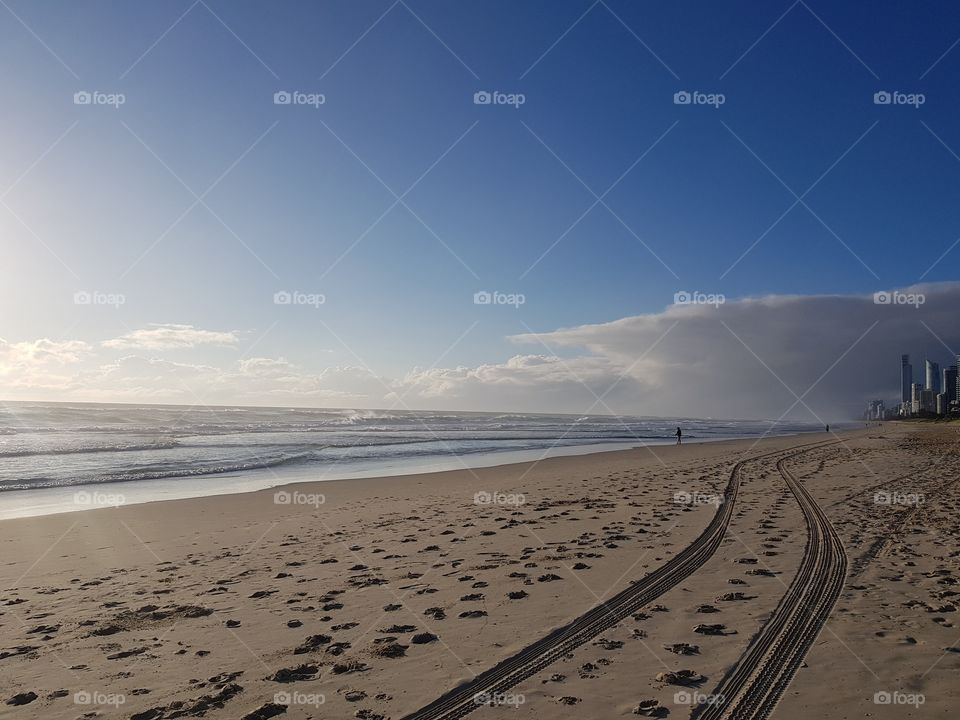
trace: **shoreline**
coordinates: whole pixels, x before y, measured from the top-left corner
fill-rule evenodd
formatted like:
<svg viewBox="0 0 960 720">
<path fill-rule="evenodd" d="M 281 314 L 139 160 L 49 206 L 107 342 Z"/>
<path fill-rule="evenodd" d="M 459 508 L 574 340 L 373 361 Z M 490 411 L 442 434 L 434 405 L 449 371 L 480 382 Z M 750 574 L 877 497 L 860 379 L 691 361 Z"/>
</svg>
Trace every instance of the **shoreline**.
<svg viewBox="0 0 960 720">
<path fill-rule="evenodd" d="M 653 699 L 679 718 L 691 707 L 674 699 L 678 688 L 657 680 L 662 671 L 694 670 L 705 677 L 704 693 L 728 673 L 777 607 L 807 551 L 808 525 L 776 467 L 781 457 L 838 527 L 853 569 L 837 607 L 777 713 L 784 720 L 821 715 L 833 697 L 843 697 L 857 714 L 892 720 L 901 708 L 873 705 L 873 693 L 900 688 L 883 668 L 907 666 L 926 677 L 916 687 L 927 695 L 926 717 L 949 718 L 951 687 L 960 659 L 940 650 L 954 642 L 956 629 L 937 609 L 959 521 L 952 511 L 960 485 L 943 485 L 944 474 L 960 477 L 960 458 L 931 466 L 955 440 L 955 431 L 891 425 L 847 431 L 631 449 L 466 470 L 285 485 L 284 492 L 324 493 L 324 504 L 274 502 L 275 488 L 0 522 L 0 581 L 8 586 L 0 630 L 0 662 L 9 692 L 36 695 L 17 715 L 31 720 L 71 720 L 90 710 L 107 717 L 164 717 L 183 708 L 200 709 L 212 720 L 243 717 L 278 701 L 287 706 L 284 718 L 405 716 L 529 647 L 629 588 L 656 581 L 666 567 L 700 556 L 693 573 L 511 690 L 525 699 L 517 717 L 582 718 L 584 701 L 598 717 L 633 717 L 637 704 Z M 901 507 L 875 504 L 874 490 L 882 479 L 892 493 L 925 492 L 932 515 L 905 526 Z M 722 510 L 729 528 L 714 536 L 712 557 L 694 549 Z M 74 694 L 117 701 L 118 707 L 79 707 Z M 717 504 L 729 487 L 736 466 L 742 466 L 738 493 Z M 869 659 L 878 676 L 849 661 L 848 650 Z M 699 652 L 687 656 L 670 650 L 676 643 L 695 643 Z M 715 623 L 727 631 L 703 635 L 694 628 Z M 896 618 L 882 609 L 896 596 Z M 889 548 L 867 557 L 878 540 Z"/>
<path fill-rule="evenodd" d="M 677 447 L 673 441 L 665 439 L 661 442 L 613 442 L 558 446 L 526 450 L 509 450 L 462 455 L 438 456 L 428 460 L 394 463 L 395 472 L 390 472 L 390 466 L 379 462 L 359 463 L 340 473 L 335 472 L 336 464 L 324 471 L 302 466 L 282 469 L 264 467 L 244 471 L 132 481 L 119 481 L 0 491 L 0 522 L 22 518 L 39 517 L 154 503 L 252 493 L 272 489 L 323 483 L 397 478 L 538 463 L 553 458 L 576 457 L 641 449 Z M 825 434 L 821 431 L 807 431 L 752 437 L 690 439 L 683 446 L 745 442 Z M 857 428 L 838 431 L 851 432 Z"/>
</svg>

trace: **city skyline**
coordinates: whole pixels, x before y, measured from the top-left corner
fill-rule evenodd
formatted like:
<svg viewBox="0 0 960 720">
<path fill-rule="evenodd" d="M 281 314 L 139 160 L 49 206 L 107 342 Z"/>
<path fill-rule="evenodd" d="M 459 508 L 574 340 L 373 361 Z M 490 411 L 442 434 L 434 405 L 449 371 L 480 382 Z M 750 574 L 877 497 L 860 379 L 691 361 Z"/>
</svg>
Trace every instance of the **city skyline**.
<svg viewBox="0 0 960 720">
<path fill-rule="evenodd" d="M 900 401 L 887 409 L 882 399 L 870 401 L 864 414 L 864 418 L 878 420 L 932 414 L 943 416 L 960 412 L 960 388 L 957 383 L 960 354 L 951 356 L 952 364 L 944 364 L 942 368 L 938 362 L 925 357 L 923 362 L 922 383 L 914 382 L 915 376 L 909 353 L 905 353 L 901 356 L 900 373 Z"/>
</svg>

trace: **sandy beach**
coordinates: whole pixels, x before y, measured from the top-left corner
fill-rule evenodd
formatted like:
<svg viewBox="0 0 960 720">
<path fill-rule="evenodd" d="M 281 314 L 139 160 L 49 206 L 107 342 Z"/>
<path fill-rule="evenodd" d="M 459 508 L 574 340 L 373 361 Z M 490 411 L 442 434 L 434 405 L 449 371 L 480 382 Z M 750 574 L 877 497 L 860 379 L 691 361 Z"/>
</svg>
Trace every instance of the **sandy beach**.
<svg viewBox="0 0 960 720">
<path fill-rule="evenodd" d="M 161 502 L 0 522 L 0 667 L 3 717 L 234 718 L 403 718 L 567 624 L 673 561 L 727 511 L 717 542 L 654 600 L 595 636 L 592 629 L 546 665 L 478 704 L 470 717 L 601 718 L 647 714 L 683 718 L 704 710 L 716 688 L 735 671 L 754 638 L 777 613 L 808 552 L 809 529 L 803 507 L 778 469 L 779 461 L 825 513 L 845 553 L 842 589 L 772 713 L 776 717 L 948 717 L 959 658 L 956 646 L 958 471 L 956 425 L 887 424 L 849 432 L 627 450 L 460 471 L 294 485 L 250 493 Z"/>
</svg>

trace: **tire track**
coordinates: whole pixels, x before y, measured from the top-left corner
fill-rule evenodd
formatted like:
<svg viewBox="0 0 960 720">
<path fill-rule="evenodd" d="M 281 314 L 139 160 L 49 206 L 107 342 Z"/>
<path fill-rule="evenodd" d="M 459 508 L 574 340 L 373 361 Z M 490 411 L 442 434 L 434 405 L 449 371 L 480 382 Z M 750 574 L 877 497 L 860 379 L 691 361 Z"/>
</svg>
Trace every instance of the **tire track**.
<svg viewBox="0 0 960 720">
<path fill-rule="evenodd" d="M 847 557 L 840 538 L 822 509 L 803 485 L 797 481 L 785 464 L 803 452 L 780 459 L 777 463 L 778 470 L 797 500 L 806 519 L 808 540 L 804 556 L 796 576 L 773 614 L 755 637 L 738 663 L 723 679 L 711 695 L 718 701 L 700 708 L 692 715 L 699 720 L 764 720 L 772 712 L 828 618 L 841 592 L 846 575 Z"/>
<path fill-rule="evenodd" d="M 403 720 L 454 720 L 464 717 L 483 703 L 483 698 L 503 693 L 617 624 L 680 583 L 711 558 L 723 538 L 733 512 L 741 480 L 742 469 L 746 464 L 786 452 L 792 457 L 815 448 L 835 444 L 840 441 L 819 441 L 763 454 L 737 462 L 733 468 L 720 506 L 709 524 L 698 538 L 665 564 L 579 617 L 418 710 L 405 716 Z"/>
</svg>

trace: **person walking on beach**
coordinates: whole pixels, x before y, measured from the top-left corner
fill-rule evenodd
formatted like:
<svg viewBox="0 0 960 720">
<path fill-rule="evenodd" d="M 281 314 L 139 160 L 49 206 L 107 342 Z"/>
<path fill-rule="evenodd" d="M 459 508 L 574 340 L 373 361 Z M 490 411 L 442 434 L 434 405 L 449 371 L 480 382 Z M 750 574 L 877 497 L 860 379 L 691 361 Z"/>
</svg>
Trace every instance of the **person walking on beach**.
<svg viewBox="0 0 960 720">
<path fill-rule="evenodd" d="M 676 429 L 676 433 L 675 433 L 677 440 L 677 445 L 681 445 L 682 433 L 681 428 L 678 426 Z"/>
</svg>

